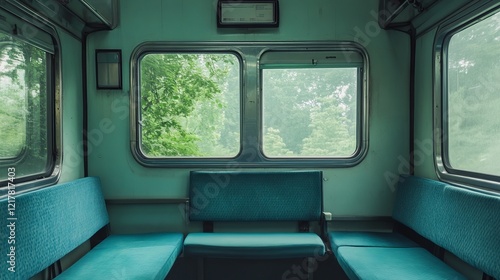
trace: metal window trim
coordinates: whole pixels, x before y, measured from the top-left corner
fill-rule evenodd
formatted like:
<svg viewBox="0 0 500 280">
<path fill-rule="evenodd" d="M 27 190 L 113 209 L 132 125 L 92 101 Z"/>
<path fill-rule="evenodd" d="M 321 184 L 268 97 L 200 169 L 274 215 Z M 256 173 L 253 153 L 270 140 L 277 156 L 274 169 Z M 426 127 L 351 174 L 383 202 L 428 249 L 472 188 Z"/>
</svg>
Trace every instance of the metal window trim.
<svg viewBox="0 0 500 280">
<path fill-rule="evenodd" d="M 137 46 L 131 54 L 130 67 L 130 90 L 130 147 L 133 156 L 138 163 L 146 167 L 175 168 L 193 168 L 200 167 L 227 168 L 246 167 L 250 168 L 267 167 L 287 168 L 292 167 L 309 167 L 313 168 L 326 167 L 351 167 L 360 163 L 366 155 L 368 150 L 368 75 L 369 63 L 368 54 L 365 48 L 359 44 L 352 42 L 339 42 L 321 41 L 319 42 L 146 42 Z M 241 58 L 241 87 L 240 146 L 240 152 L 235 158 L 193 158 L 189 157 L 175 158 L 169 157 L 153 158 L 145 156 L 140 149 L 139 106 L 139 63 L 140 59 L 146 52 L 183 51 L 237 53 Z M 319 157 L 301 158 L 266 158 L 261 151 L 262 139 L 260 129 L 260 87 L 259 60 L 263 53 L 270 50 L 277 51 L 319 51 L 334 50 L 342 52 L 351 51 L 356 51 L 362 56 L 364 63 L 360 70 L 360 93 L 358 121 L 359 125 L 358 137 L 359 141 L 355 153 L 350 157 L 333 157 L 323 158 Z"/>
<path fill-rule="evenodd" d="M 298 65 L 295 60 L 288 64 L 285 62 L 264 63 L 259 65 L 259 83 L 262 84 L 262 71 L 269 69 L 295 69 L 299 68 L 303 69 L 332 68 L 350 68 L 357 69 L 357 85 L 356 120 L 356 145 L 352 154 L 348 156 L 327 156 L 323 157 L 315 156 L 297 156 L 293 157 L 277 156 L 266 156 L 261 142 L 260 149 L 261 154 L 268 160 L 310 160 L 321 160 L 326 161 L 328 160 L 341 162 L 342 160 L 346 165 L 350 164 L 352 159 L 358 156 L 363 149 L 362 145 L 363 141 L 363 102 L 364 98 L 363 94 L 364 90 L 363 83 L 363 68 L 365 67 L 364 58 L 361 53 L 358 60 L 349 62 L 351 57 L 347 53 L 354 53 L 359 51 L 355 49 L 347 49 L 331 51 L 317 51 L 313 49 L 309 51 L 316 55 L 320 53 L 325 53 L 342 55 L 346 61 L 342 61 L 338 63 L 326 63 L 317 65 L 312 63 L 306 64 L 305 63 Z M 264 114 L 263 109 L 263 104 L 261 104 L 260 109 L 259 116 L 261 119 L 259 123 L 259 138 L 262 142 L 264 138 L 263 127 L 263 118 Z M 279 53 L 279 52 L 293 54 L 305 53 L 308 51 L 301 51 L 277 50 L 273 49 L 267 51 L 262 54 L 262 57 L 270 52 Z M 263 98 L 264 94 L 262 91 L 263 87 L 259 86 L 260 91 L 259 93 L 261 97 L 260 102 L 263 103 Z M 287 64 L 291 67 L 286 67 Z M 277 67 L 274 65 L 280 65 Z"/>
<path fill-rule="evenodd" d="M 47 112 L 52 112 L 47 114 L 47 158 L 44 171 L 20 177 L 16 177 L 16 194 L 30 191 L 52 185 L 58 182 L 61 174 L 62 156 L 62 90 L 61 47 L 59 36 L 55 27 L 51 24 L 44 22 L 38 20 L 36 15 L 13 6 L 8 5 L 0 9 L 0 14 L 7 15 L 3 20 L 10 26 L 20 21 L 44 33 L 45 38 L 50 38 L 51 46 L 46 45 L 50 40 L 43 40 L 43 44 L 32 41 L 29 37 L 17 36 L 13 34 L 15 38 L 30 44 L 46 53 L 47 57 L 46 66 L 49 70 L 47 72 L 47 92 L 49 95 L 47 101 Z M 7 180 L 0 182 L 0 198 L 5 197 L 8 192 L 7 185 Z M 12 166 L 21 161 L 22 157 L 15 160 L 9 159 L 1 164 L 6 165 Z M 8 21 L 13 18 L 17 21 L 16 22 Z"/>
<path fill-rule="evenodd" d="M 434 41 L 433 62 L 433 121 L 434 159 L 435 169 L 437 176 L 440 180 L 460 185 L 471 188 L 476 188 L 481 190 L 496 191 L 500 191 L 500 176 L 485 174 L 463 170 L 455 169 L 450 164 L 448 156 L 448 140 L 446 120 L 447 116 L 447 55 L 449 43 L 453 35 L 500 11 L 500 3 L 494 1 L 486 3 L 482 2 L 453 14 L 442 23 L 437 29 Z"/>
</svg>

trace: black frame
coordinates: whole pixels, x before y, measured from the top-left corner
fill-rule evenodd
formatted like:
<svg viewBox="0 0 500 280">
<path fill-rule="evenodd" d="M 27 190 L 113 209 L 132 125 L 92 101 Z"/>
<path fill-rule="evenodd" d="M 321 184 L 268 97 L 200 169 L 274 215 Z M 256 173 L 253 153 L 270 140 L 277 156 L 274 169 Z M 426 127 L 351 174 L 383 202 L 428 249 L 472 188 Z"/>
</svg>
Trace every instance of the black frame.
<svg viewBox="0 0 500 280">
<path fill-rule="evenodd" d="M 97 89 L 122 89 L 123 80 L 122 77 L 122 54 L 120 49 L 96 49 L 95 52 L 95 61 L 96 85 Z M 100 83 L 99 76 L 99 59 L 98 61 L 99 54 L 113 54 L 117 55 L 118 59 L 118 72 L 117 83 L 113 85 L 101 85 Z"/>
<path fill-rule="evenodd" d="M 217 28 L 255 28 L 268 27 L 266 28 L 273 27 L 279 27 L 279 4 L 278 0 L 252 0 L 248 1 L 234 0 L 218 0 L 217 9 Z M 270 23 L 260 23 L 256 22 L 254 23 L 250 22 L 238 23 L 223 23 L 221 18 L 222 12 L 222 3 L 240 4 L 269 3 L 273 4 L 273 13 L 274 21 Z"/>
</svg>

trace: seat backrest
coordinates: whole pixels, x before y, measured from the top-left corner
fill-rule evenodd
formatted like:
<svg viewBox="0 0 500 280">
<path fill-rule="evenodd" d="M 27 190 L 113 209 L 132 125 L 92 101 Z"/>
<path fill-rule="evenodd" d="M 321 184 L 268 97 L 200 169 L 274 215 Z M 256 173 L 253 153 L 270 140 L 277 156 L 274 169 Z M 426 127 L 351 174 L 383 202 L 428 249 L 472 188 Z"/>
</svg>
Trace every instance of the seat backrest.
<svg viewBox="0 0 500 280">
<path fill-rule="evenodd" d="M 403 224 L 414 230 L 421 235 L 437 244 L 436 241 L 441 240 L 444 233 L 440 230 L 446 222 L 446 218 L 444 214 L 447 208 L 443 204 L 445 183 L 442 182 L 414 176 L 403 176 L 400 177 L 400 181 L 398 185 L 393 213 L 393 218 Z"/>
<path fill-rule="evenodd" d="M 323 210 L 322 205 L 322 171 L 257 172 L 219 171 L 191 171 L 190 176 L 190 186 L 189 190 L 190 206 L 189 218 L 193 221 L 319 221 Z"/>
<path fill-rule="evenodd" d="M 52 264 L 83 243 L 101 228 L 108 224 L 109 220 L 100 185 L 100 179 L 89 177 L 36 190 L 0 200 L 0 205 L 2 220 L 11 226 L 2 226 L 0 231 L 3 249 L 9 239 L 15 241 L 8 245 L 6 254 L 10 254 L 9 261 L 14 260 L 10 263 L 5 261 L 1 261 L 2 274 L 9 273 L 8 279 L 28 279 Z M 7 217 L 7 208 L 13 208 L 12 215 Z M 14 266 L 15 272 L 9 272 L 8 268 Z"/>
<path fill-rule="evenodd" d="M 446 233 L 439 242 L 440 246 L 445 248 L 466 262 L 492 276 L 496 279 L 500 279 L 500 196 L 491 195 L 450 185 L 446 185 L 444 192 L 445 203 L 447 212 L 445 214 L 446 222 L 443 226 L 442 231 Z"/>
<path fill-rule="evenodd" d="M 494 277 L 500 280 L 500 196 L 478 192 L 438 181 L 411 176 L 402 176 L 399 184 L 393 214 L 393 218 L 407 226 L 429 240 L 449 251 L 464 261 Z"/>
</svg>

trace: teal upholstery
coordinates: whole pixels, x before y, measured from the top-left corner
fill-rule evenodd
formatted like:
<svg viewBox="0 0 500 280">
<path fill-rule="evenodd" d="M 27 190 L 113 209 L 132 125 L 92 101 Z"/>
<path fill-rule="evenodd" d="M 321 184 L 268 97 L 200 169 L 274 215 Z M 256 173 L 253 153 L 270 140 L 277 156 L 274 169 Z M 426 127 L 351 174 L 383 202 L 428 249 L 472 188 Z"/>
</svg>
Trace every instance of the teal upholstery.
<svg viewBox="0 0 500 280">
<path fill-rule="evenodd" d="M 99 244 L 68 269 L 56 278 L 57 280 L 90 279 L 133 279 L 156 280 L 163 280 L 173 265 L 177 257 L 181 253 L 183 234 L 165 233 L 156 233 L 154 234 L 112 235 Z"/>
<path fill-rule="evenodd" d="M 398 187 L 393 214 L 393 218 L 439 246 L 452 253 L 464 261 L 499 280 L 500 278 L 500 196 L 480 192 L 454 186 L 441 182 L 413 176 L 402 176 Z M 415 248 L 404 248 L 405 238 L 401 236 L 396 237 L 396 233 L 390 233 L 380 236 L 373 233 L 353 232 L 332 232 L 329 237 L 339 262 L 351 279 L 417 279 L 410 273 L 406 276 L 404 270 L 412 271 L 413 267 L 427 267 L 426 276 L 420 279 L 463 279 L 461 278 L 448 278 L 442 267 L 447 265 L 436 259 L 432 261 L 420 253 L 416 253 Z M 394 278 L 384 278 L 390 276 L 382 273 L 376 266 L 392 270 L 391 274 L 399 276 Z M 384 252 L 388 253 L 386 259 L 390 261 L 390 267 L 386 264 L 380 264 L 377 259 L 382 257 Z M 370 273 L 384 276 L 379 278 L 373 278 Z M 393 268 L 393 264 L 397 264 L 397 268 Z M 433 274 L 436 278 L 430 278 Z"/>
<path fill-rule="evenodd" d="M 191 221 L 308 221 L 319 220 L 322 213 L 322 173 L 318 171 L 263 172 L 199 171 L 191 171 L 190 176 L 190 208 L 189 217 Z"/>
<path fill-rule="evenodd" d="M 109 223 L 105 205 L 98 178 L 85 178 L 17 195 L 15 198 L 16 210 L 15 232 L 16 272 L 11 274 L 9 279 L 26 279 L 38 273 L 56 261 L 81 244 L 101 228 Z M 0 240 L 6 240 L 9 233 L 7 227 L 2 226 Z M 1 209 L 7 209 L 7 199 L 2 199 L 0 203 Z M 9 265 L 3 260 L 1 264 L 2 273 L 6 271 Z M 6 221 L 6 211 L 2 211 L 3 220 Z"/>
<path fill-rule="evenodd" d="M 21 194 L 15 197 L 16 208 L 15 213 L 15 246 L 16 262 L 15 273 L 9 274 L 8 279 L 28 279 L 40 272 L 88 240 L 100 229 L 109 224 L 109 220 L 99 178 L 89 177 Z M 114 274 L 123 272 L 135 277 L 127 279 L 164 279 L 182 248 L 183 234 L 164 233 L 123 236 L 110 236 L 92 250 L 72 267 L 61 275 L 61 279 L 107 279 L 125 279 Z M 10 228 L 2 227 L 0 239 L 7 240 Z M 3 270 L 2 274 L 7 271 L 9 264 L 3 261 L 0 266 Z M 4 199 L 0 201 L 0 207 L 7 209 L 8 200 Z"/>
<path fill-rule="evenodd" d="M 403 279 L 408 280 L 441 280 L 445 279 L 454 280 L 468 279 L 445 264 L 426 250 L 422 248 L 398 248 L 376 247 L 355 247 L 343 246 L 338 248 L 338 259 L 339 263 L 351 280 L 363 279 L 368 280 L 373 280 L 377 279 L 384 280 L 399 280 Z"/>
<path fill-rule="evenodd" d="M 320 256 L 325 254 L 325 247 L 323 242 L 316 233 L 312 233 L 190 233 L 186 238 L 184 242 L 184 251 L 185 255 L 219 258 L 239 258 L 262 259 L 294 258 Z"/>
<path fill-rule="evenodd" d="M 433 242 L 451 252 L 466 262 L 500 280 L 500 236 L 499 232 L 500 224 L 500 197 L 458 187 L 441 182 L 412 176 L 405 176 L 399 185 L 393 217 L 399 221 Z"/>
<path fill-rule="evenodd" d="M 191 221 L 216 222 L 280 221 L 321 221 L 323 208 L 322 185 L 322 171 L 258 172 L 216 171 L 191 171 L 190 176 L 189 198 L 190 202 L 189 217 Z M 312 257 L 325 254 L 325 247 L 320 237 L 314 233 L 304 232 L 291 232 L 287 233 L 189 233 L 184 243 L 184 251 L 186 256 L 229 258 L 279 258 Z"/>
<path fill-rule="evenodd" d="M 489 195 L 449 185 L 446 185 L 444 192 L 444 203 L 447 207 L 446 218 L 446 223 L 441 226 L 441 230 L 446 233 L 440 240 L 434 241 L 466 262 L 492 276 L 497 279 L 500 279 L 500 196 Z"/>
<path fill-rule="evenodd" d="M 402 248 L 409 247 L 418 247 L 418 245 L 404 236 L 398 233 L 386 232 L 353 232 L 340 231 L 336 232 L 329 232 L 329 238 L 333 252 L 336 253 L 340 246 L 363 247 L 398 247 Z"/>
<path fill-rule="evenodd" d="M 393 211 L 393 218 L 398 221 L 414 230 L 424 237 L 434 242 L 443 239 L 448 233 L 442 230 L 442 226 L 447 223 L 448 218 L 446 214 L 448 205 L 444 204 L 444 190 L 446 183 L 414 176 L 402 176 L 397 190 L 395 203 Z"/>
</svg>

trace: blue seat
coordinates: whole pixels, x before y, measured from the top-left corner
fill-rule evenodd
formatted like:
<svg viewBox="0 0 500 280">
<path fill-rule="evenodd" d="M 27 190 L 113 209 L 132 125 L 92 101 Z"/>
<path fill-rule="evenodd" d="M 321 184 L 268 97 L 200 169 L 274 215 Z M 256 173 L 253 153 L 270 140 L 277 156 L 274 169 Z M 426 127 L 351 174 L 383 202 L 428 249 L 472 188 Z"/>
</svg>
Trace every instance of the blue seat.
<svg viewBox="0 0 500 280">
<path fill-rule="evenodd" d="M 500 279 L 500 237 L 498 233 L 500 226 L 500 197 L 454 186 L 438 181 L 412 176 L 403 176 L 398 186 L 393 214 L 394 220 L 414 231 L 429 241 L 452 253 L 474 267 L 497 279 Z M 350 279 L 466 279 L 427 251 L 416 246 L 414 242 L 395 232 L 384 233 L 362 232 L 330 232 L 329 239 L 338 261 Z M 391 271 L 386 274 L 384 270 Z"/>
<path fill-rule="evenodd" d="M 442 280 L 446 279 L 453 280 L 463 280 L 468 279 L 454 270 L 426 250 L 418 247 L 404 248 L 370 247 L 357 247 L 343 246 L 338 249 L 337 258 L 341 266 L 351 280 L 363 279 L 368 280 L 399 280 L 403 279 L 408 280 Z"/>
<path fill-rule="evenodd" d="M 153 233 L 151 234 L 111 235 L 86 254 L 76 263 L 70 267 L 55 279 L 59 280 L 88 279 L 146 279 L 163 280 L 173 265 L 177 257 L 181 253 L 182 245 L 183 235 L 179 233 Z"/>
<path fill-rule="evenodd" d="M 184 242 L 184 254 L 191 256 L 195 256 L 216 258 L 265 259 L 292 258 L 298 258 L 324 255 L 325 251 L 324 243 L 318 235 L 314 233 L 215 233 L 191 233 L 186 238 Z"/>
<path fill-rule="evenodd" d="M 300 232 L 270 233 L 241 233 L 215 232 L 189 233 L 184 243 L 184 252 L 186 256 L 226 258 L 255 258 L 260 259 L 306 257 L 313 257 L 325 254 L 325 245 L 318 234 L 309 232 L 308 222 L 313 221 L 322 222 L 322 173 L 318 171 L 260 172 L 214 171 L 193 171 L 190 175 L 190 200 L 189 217 L 191 221 L 200 221 L 206 224 L 205 228 L 213 228 L 213 222 L 229 222 L 294 221 L 299 223 L 299 227 L 307 222 Z"/>
<path fill-rule="evenodd" d="M 337 232 L 329 232 L 329 238 L 333 252 L 336 253 L 339 247 L 343 246 L 358 247 L 389 247 L 399 248 L 420 247 L 416 243 L 410 240 L 406 237 L 398 233 L 394 232 L 344 232 L 341 231 Z"/>
<path fill-rule="evenodd" d="M 15 244 L 15 270 L 7 279 L 28 279 L 42 271 L 91 238 L 95 233 L 109 225 L 109 220 L 99 178 L 88 177 L 17 195 L 15 199 Z M 112 235 L 107 237 L 72 266 L 61 274 L 57 279 L 120 279 L 121 273 L 126 273 L 128 279 L 164 279 L 182 249 L 183 234 L 178 233 L 158 233 L 158 234 Z M 2 239 L 10 234 L 9 228 L 3 226 L 0 230 Z M 8 198 L 0 200 L 0 207 L 7 210 Z M 3 273 L 7 271 L 11 264 L 2 261 L 1 266 Z"/>
</svg>

